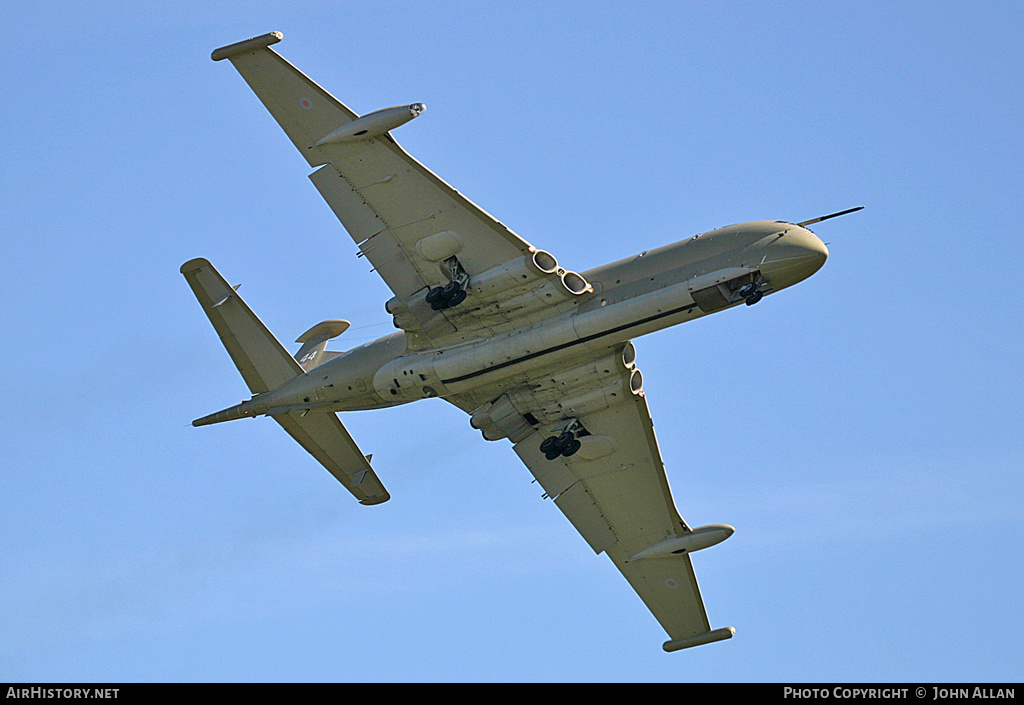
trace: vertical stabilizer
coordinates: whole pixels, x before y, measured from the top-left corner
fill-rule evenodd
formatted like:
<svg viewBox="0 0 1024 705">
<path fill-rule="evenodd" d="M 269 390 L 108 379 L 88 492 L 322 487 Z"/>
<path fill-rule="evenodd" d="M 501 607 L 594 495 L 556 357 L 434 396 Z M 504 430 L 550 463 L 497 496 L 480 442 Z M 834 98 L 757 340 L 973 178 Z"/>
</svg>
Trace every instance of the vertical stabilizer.
<svg viewBox="0 0 1024 705">
<path fill-rule="evenodd" d="M 349 328 L 349 322 L 341 319 L 331 319 L 317 324 L 301 335 L 296 341 L 303 344 L 299 350 L 294 356 L 302 368 L 307 371 L 321 364 L 331 358 L 334 354 L 325 354 L 327 341 L 339 335 Z"/>
</svg>

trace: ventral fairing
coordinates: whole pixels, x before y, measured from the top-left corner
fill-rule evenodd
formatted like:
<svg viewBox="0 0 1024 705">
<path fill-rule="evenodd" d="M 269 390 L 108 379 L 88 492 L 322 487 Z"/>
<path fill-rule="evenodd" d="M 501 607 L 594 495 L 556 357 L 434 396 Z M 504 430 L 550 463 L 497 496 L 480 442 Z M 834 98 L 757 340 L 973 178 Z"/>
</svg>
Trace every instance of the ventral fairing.
<svg viewBox="0 0 1024 705">
<path fill-rule="evenodd" d="M 339 419 L 337 412 L 374 409 L 438 396 L 463 410 L 485 440 L 507 442 L 594 552 L 608 555 L 669 635 L 662 648 L 672 651 L 732 637 L 733 627 L 711 629 L 689 554 L 725 541 L 734 529 L 722 524 L 691 528 L 679 515 L 671 495 L 636 360 L 633 338 L 736 306 L 751 305 L 812 275 L 825 263 L 829 250 L 807 226 L 849 211 L 797 223 L 765 220 L 724 227 L 581 273 L 566 269 L 551 252 L 535 247 L 475 205 L 404 151 L 389 132 L 424 113 L 423 103 L 411 103 L 359 116 L 269 48 L 283 37 L 276 32 L 215 50 L 212 59 L 231 61 L 314 170 L 309 178 L 394 295 L 385 305 L 398 331 L 344 353 L 326 351 L 327 341 L 345 332 L 348 321 L 328 319 L 298 337 L 301 348 L 293 356 L 280 344 L 221 275 L 204 259 L 190 260 L 180 268 L 253 395 L 249 400 L 193 421 L 196 427 L 246 417 L 271 416 L 363 504 L 374 505 L 390 499 L 383 483 Z"/>
</svg>

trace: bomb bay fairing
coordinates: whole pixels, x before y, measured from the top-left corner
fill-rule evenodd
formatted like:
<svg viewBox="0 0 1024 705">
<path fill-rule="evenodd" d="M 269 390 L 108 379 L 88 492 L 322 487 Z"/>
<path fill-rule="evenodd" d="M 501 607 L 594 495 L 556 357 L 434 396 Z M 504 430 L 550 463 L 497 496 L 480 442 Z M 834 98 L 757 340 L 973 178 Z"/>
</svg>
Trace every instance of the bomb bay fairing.
<svg viewBox="0 0 1024 705">
<path fill-rule="evenodd" d="M 345 353 L 326 351 L 327 342 L 348 328 L 348 321 L 328 319 L 299 336 L 300 351 L 290 355 L 219 273 L 204 259 L 190 260 L 180 268 L 251 391 L 252 399 L 193 421 L 196 427 L 260 414 L 272 417 L 364 505 L 386 502 L 388 492 L 335 412 L 380 408 L 438 396 L 464 410 L 487 441 L 507 440 L 545 491 L 596 553 L 606 552 L 669 635 L 662 648 L 672 651 L 732 637 L 734 628 L 711 629 L 689 555 L 725 540 L 734 530 L 726 524 L 692 528 L 679 516 L 669 488 L 630 339 L 738 305 L 750 305 L 815 273 L 827 259 L 827 247 L 805 226 L 816 222 L 757 221 L 722 228 L 581 273 L 564 269 L 550 252 L 532 246 L 459 193 L 400 148 L 388 132 L 424 113 L 419 102 L 358 116 L 269 48 L 283 37 L 277 32 L 216 49 L 211 58 L 233 64 L 315 171 L 309 177 L 394 296 L 385 305 L 399 331 Z"/>
</svg>

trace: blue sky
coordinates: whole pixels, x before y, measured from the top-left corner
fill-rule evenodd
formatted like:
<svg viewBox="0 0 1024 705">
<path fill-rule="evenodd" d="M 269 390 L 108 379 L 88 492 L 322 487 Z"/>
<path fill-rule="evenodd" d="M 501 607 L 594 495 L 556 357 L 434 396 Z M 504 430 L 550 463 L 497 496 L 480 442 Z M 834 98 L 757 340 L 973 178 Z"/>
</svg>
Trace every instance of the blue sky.
<svg viewBox="0 0 1024 705">
<path fill-rule="evenodd" d="M 0 681 L 1016 681 L 1021 677 L 1024 427 L 1020 263 L 1024 8 L 1017 2 L 957 3 L 171 3 L 164 7 L 40 2 L 5 11 L 0 208 L 6 274 L 1 278 Z M 394 135 L 418 159 L 532 243 L 579 271 L 730 223 L 761 219 L 802 220 L 860 204 L 865 211 L 813 227 L 832 253 L 819 274 L 778 296 L 633 341 L 676 502 L 689 524 L 730 523 L 736 535 L 693 558 L 712 626 L 736 626 L 733 640 L 669 655 L 659 649 L 665 635 L 605 556 L 595 556 L 541 491 L 506 442 L 484 443 L 461 412 L 439 400 L 342 417 L 394 498 L 384 506 L 362 507 L 268 418 L 193 429 L 190 420 L 247 397 L 244 386 L 177 269 L 194 256 L 210 258 L 286 345 L 315 322 L 339 316 L 353 322 L 334 348 L 353 347 L 393 329 L 382 305 L 389 296 L 306 178 L 310 170 L 229 64 L 209 61 L 212 48 L 273 30 L 285 32 L 277 50 L 357 112 L 422 100 L 429 110 Z"/>
</svg>

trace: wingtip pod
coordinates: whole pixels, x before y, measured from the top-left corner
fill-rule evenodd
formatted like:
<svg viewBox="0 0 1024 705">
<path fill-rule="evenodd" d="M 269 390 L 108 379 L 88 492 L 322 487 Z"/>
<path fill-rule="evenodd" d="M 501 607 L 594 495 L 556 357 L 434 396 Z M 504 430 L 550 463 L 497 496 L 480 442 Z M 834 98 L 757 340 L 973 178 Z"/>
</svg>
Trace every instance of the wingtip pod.
<svg viewBox="0 0 1024 705">
<path fill-rule="evenodd" d="M 252 51 L 269 47 L 271 45 L 279 42 L 283 39 L 283 35 L 280 31 L 276 31 L 228 45 L 214 50 L 211 55 L 212 61 L 219 61 L 247 51 Z"/>
<path fill-rule="evenodd" d="M 664 642 L 663 646 L 663 650 L 667 652 L 672 652 L 701 645 L 732 638 L 735 634 L 735 629 L 730 626 L 724 628 L 720 628 L 690 637 L 675 639 Z"/>
</svg>

